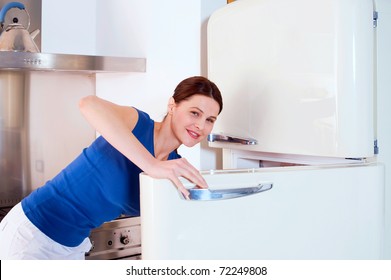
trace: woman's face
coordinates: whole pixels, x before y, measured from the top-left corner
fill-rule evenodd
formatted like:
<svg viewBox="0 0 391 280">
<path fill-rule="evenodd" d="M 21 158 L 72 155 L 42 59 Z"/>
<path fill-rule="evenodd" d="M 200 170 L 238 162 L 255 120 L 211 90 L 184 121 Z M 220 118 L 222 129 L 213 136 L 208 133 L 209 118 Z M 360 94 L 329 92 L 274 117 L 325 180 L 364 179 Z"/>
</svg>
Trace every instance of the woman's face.
<svg viewBox="0 0 391 280">
<path fill-rule="evenodd" d="M 172 104 L 172 126 L 174 134 L 181 143 L 188 147 L 191 147 L 203 140 L 211 131 L 219 113 L 219 105 L 213 98 L 197 94 L 192 96 L 192 97 L 177 104 Z"/>
</svg>

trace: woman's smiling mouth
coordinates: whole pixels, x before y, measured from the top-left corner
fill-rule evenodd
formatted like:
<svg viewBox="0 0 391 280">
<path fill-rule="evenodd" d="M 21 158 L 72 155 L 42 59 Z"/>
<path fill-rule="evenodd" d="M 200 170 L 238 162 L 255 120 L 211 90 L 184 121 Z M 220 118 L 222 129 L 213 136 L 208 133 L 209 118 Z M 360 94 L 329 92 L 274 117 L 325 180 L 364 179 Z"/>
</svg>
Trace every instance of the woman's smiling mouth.
<svg viewBox="0 0 391 280">
<path fill-rule="evenodd" d="M 191 130 L 187 130 L 188 133 L 192 138 L 197 139 L 200 137 L 200 134 L 197 133 Z"/>
</svg>

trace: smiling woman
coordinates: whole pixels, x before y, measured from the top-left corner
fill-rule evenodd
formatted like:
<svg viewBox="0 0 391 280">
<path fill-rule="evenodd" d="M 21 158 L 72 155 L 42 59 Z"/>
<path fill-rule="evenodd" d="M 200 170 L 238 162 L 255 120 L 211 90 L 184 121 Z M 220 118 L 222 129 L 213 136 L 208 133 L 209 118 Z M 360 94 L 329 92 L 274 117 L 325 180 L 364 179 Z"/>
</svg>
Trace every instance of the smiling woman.
<svg viewBox="0 0 391 280">
<path fill-rule="evenodd" d="M 172 120 L 171 124 L 177 143 L 181 143 L 188 147 L 191 147 L 198 143 L 203 139 L 211 132 L 214 123 L 222 109 L 223 106 L 221 94 L 216 85 L 212 82 L 202 77 L 192 77 L 181 82 L 174 91 L 174 95 L 170 98 L 168 108 L 168 114 Z M 210 101 L 214 99 L 214 103 Z"/>
<path fill-rule="evenodd" d="M 165 178 L 171 180 L 184 196 L 188 198 L 189 192 L 180 181 L 179 177 L 183 177 L 202 188 L 206 188 L 207 184 L 200 172 L 177 153 L 177 149 L 181 144 L 191 147 L 203 140 L 210 132 L 217 117 L 222 109 L 222 99 L 218 87 L 206 78 L 197 76 L 186 79 L 179 83 L 169 101 L 167 116 L 160 122 L 154 122 L 147 113 L 133 107 L 121 106 L 93 96 L 83 98 L 80 102 L 80 110 L 87 120 L 101 135 L 72 162 L 51 180 L 25 198 L 10 211 L 0 224 L 0 259 L 84 259 L 84 255 L 92 247 L 88 237 L 91 230 L 122 215 L 140 216 L 139 174 L 143 172 L 155 178 Z"/>
<path fill-rule="evenodd" d="M 170 114 L 173 120 L 172 124 L 172 128 L 174 135 L 178 142 L 183 144 L 188 147 L 191 147 L 200 142 L 200 139 L 204 139 L 211 131 L 219 111 L 219 106 L 217 102 L 210 103 L 211 98 L 201 95 L 195 95 L 178 104 L 174 102 L 171 106 L 169 115 Z M 180 135 L 182 131 L 185 135 Z"/>
</svg>

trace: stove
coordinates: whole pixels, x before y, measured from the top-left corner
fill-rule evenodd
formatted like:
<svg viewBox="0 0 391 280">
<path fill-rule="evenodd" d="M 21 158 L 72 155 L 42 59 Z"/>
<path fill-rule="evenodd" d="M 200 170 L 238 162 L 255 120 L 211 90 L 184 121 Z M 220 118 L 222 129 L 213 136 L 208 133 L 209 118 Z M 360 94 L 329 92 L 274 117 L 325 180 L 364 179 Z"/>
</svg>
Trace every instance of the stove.
<svg viewBox="0 0 391 280">
<path fill-rule="evenodd" d="M 102 260 L 125 259 L 130 259 L 137 260 L 141 259 L 141 230 L 140 217 L 120 217 L 120 218 L 104 223 L 102 226 L 91 231 L 90 238 L 92 244 L 92 248 L 86 255 L 86 260 Z"/>
</svg>

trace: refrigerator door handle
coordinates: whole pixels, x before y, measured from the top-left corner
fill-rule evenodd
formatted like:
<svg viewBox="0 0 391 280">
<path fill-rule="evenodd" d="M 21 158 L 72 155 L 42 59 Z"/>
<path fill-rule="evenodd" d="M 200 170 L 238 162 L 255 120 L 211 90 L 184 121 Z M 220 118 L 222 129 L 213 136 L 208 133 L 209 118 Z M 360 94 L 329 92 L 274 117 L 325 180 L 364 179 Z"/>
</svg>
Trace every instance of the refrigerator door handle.
<svg viewBox="0 0 391 280">
<path fill-rule="evenodd" d="M 255 194 L 266 191 L 271 189 L 273 185 L 272 183 L 263 183 L 253 187 L 238 188 L 230 189 L 205 189 L 197 188 L 189 189 L 190 194 L 189 196 L 190 200 L 201 200 L 205 201 L 218 200 L 223 200 L 236 198 L 243 197 Z"/>
<path fill-rule="evenodd" d="M 236 143 L 246 145 L 255 145 L 257 144 L 257 140 L 252 138 L 249 138 L 232 136 L 224 134 L 218 134 L 212 133 L 208 135 L 208 141 L 211 142 L 221 142 Z"/>
</svg>

